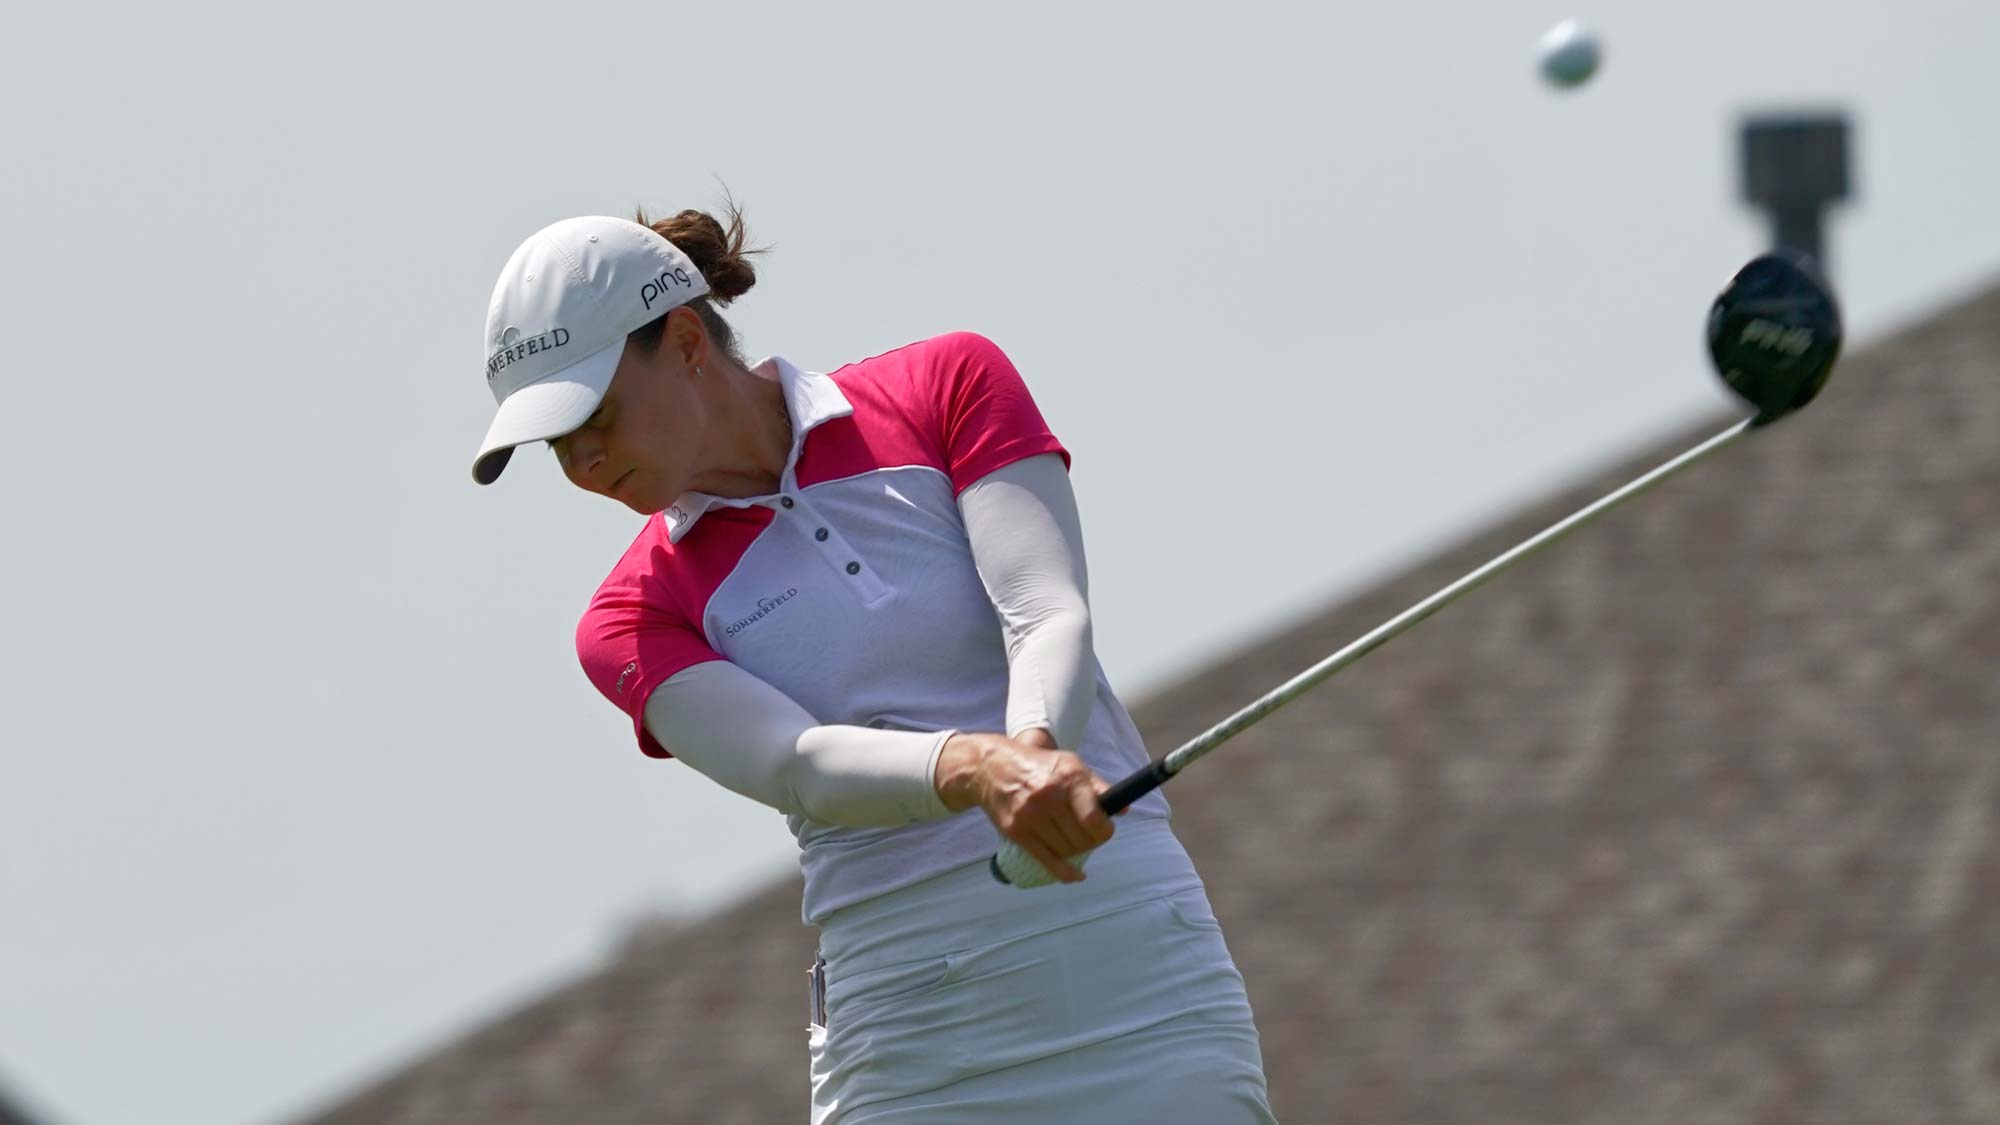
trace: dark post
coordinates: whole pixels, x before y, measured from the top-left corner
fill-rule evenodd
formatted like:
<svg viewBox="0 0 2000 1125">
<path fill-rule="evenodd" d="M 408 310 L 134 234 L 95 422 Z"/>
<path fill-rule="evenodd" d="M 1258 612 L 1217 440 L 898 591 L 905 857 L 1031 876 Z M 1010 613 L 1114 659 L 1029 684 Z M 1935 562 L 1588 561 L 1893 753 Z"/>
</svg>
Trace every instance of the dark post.
<svg viewBox="0 0 2000 1125">
<path fill-rule="evenodd" d="M 1758 114 L 1745 118 L 1741 129 L 1743 186 L 1745 200 L 1764 210 L 1771 220 L 1774 247 L 1797 250 L 1811 255 L 1825 272 L 1828 267 L 1824 246 L 1824 216 L 1830 204 L 1849 198 L 1849 123 L 1846 113 L 1838 112 Z"/>
</svg>

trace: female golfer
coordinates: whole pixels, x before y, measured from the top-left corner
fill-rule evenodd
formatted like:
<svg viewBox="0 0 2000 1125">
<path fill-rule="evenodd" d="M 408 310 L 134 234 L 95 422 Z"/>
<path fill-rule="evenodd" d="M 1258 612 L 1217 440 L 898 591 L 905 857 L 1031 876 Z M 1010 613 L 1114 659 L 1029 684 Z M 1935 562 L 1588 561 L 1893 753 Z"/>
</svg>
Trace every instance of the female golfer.
<svg viewBox="0 0 2000 1125">
<path fill-rule="evenodd" d="M 785 813 L 801 850 L 805 921 L 821 931 L 808 1040 L 815 1125 L 1035 1122 L 1259 1123 L 1272 1121 L 1252 1013 L 1202 885 L 1155 792 L 1112 823 L 1094 802 L 1106 782 L 1146 763 L 1143 743 L 1093 656 L 1079 521 L 1060 446 L 1008 358 L 973 333 L 944 334 L 818 375 L 778 358 L 748 364 L 718 310 L 753 286 L 740 213 L 721 221 L 693 210 L 653 224 L 593 216 L 555 223 L 524 241 L 501 272 L 488 309 L 485 376 L 500 407 L 472 470 L 479 483 L 496 480 L 517 444 L 548 440 L 568 480 L 647 518 L 590 603 L 576 634 L 581 663 L 596 688 L 631 717 L 638 746 Z M 1016 841 L 1067 885 L 1086 877 L 1065 859 L 1096 847 L 1085 884 L 1022 892 L 993 882 L 985 866 L 1002 837 Z"/>
</svg>

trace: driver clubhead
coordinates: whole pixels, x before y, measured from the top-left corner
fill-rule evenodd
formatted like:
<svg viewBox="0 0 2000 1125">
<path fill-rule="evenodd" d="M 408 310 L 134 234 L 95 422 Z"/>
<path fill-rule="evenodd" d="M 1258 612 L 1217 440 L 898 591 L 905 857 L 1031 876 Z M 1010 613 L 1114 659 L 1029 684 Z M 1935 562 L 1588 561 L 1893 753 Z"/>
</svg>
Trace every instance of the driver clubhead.
<svg viewBox="0 0 2000 1125">
<path fill-rule="evenodd" d="M 1804 407 L 1821 391 L 1833 367 L 1843 341 L 1839 307 L 1812 257 L 1780 249 L 1755 258 L 1741 268 L 1715 300 L 1707 321 L 1707 344 L 1716 371 L 1731 390 L 1757 410 L 1752 426 L 1762 427 Z"/>
</svg>

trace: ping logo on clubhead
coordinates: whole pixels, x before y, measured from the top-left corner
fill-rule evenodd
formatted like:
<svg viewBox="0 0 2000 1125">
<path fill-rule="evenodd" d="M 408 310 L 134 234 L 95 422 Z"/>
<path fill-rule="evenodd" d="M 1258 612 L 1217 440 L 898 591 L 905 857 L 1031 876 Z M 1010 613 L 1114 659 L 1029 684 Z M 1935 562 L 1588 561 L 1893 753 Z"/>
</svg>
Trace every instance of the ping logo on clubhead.
<svg viewBox="0 0 2000 1125">
<path fill-rule="evenodd" d="M 1745 324 L 1739 336 L 1739 342 L 1746 345 L 1754 344 L 1765 350 L 1778 352 L 1795 357 L 1805 354 L 1813 345 L 1813 333 L 1807 328 L 1796 326 L 1786 326 L 1770 320 L 1760 318 L 1751 320 Z"/>
</svg>

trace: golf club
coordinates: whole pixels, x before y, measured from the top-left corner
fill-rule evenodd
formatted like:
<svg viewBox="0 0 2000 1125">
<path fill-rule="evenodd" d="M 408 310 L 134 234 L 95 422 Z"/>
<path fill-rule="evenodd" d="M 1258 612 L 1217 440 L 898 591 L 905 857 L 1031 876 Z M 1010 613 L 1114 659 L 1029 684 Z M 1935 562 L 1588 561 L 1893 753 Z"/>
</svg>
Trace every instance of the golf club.
<svg viewBox="0 0 2000 1125">
<path fill-rule="evenodd" d="M 1106 813 L 1117 813 L 1250 726 L 1539 549 L 1738 438 L 1801 409 L 1820 392 L 1837 358 L 1843 337 L 1838 305 L 1812 258 L 1780 250 L 1757 257 L 1741 268 L 1714 301 L 1707 322 L 1707 344 L 1715 369 L 1731 390 L 1757 410 L 1755 414 L 1554 524 L 1464 576 L 1296 676 L 1179 747 L 1116 783 L 1098 798 Z M 993 878 L 1022 889 L 1057 881 L 1035 858 L 1010 840 L 990 860 Z M 1080 867 L 1084 855 L 1069 858 Z"/>
</svg>

